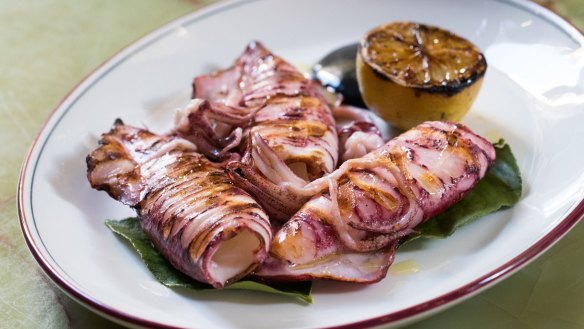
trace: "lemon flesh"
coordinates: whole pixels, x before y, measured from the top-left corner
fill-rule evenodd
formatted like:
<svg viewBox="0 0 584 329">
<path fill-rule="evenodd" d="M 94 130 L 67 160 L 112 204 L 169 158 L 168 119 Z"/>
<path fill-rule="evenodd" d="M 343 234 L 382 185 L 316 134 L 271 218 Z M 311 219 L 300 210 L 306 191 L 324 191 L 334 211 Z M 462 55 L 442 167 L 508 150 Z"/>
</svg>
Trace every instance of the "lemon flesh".
<svg viewBox="0 0 584 329">
<path fill-rule="evenodd" d="M 487 66 L 484 55 L 469 41 L 450 32 L 436 27 L 408 22 L 396 22 L 377 27 L 365 34 L 360 43 L 356 61 L 359 88 L 365 103 L 368 107 L 394 126 L 403 129 L 408 129 L 424 121 L 432 120 L 459 121 L 468 112 L 480 89 Z"/>
</svg>

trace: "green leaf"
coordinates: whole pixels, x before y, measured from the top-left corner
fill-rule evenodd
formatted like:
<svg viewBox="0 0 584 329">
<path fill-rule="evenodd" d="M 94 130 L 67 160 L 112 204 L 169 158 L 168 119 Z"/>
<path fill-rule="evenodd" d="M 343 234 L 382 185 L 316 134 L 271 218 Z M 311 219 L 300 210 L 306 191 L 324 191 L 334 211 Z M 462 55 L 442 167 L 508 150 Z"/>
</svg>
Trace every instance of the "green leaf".
<svg viewBox="0 0 584 329">
<path fill-rule="evenodd" d="M 408 237 L 406 241 L 410 241 L 421 237 L 444 238 L 449 236 L 458 228 L 478 218 L 501 209 L 511 207 L 517 203 L 521 197 L 522 183 L 520 172 L 510 148 L 503 140 L 500 140 L 494 144 L 496 151 L 496 161 L 484 177 L 463 199 L 447 210 L 416 227 L 416 232 Z"/>
<path fill-rule="evenodd" d="M 494 144 L 497 153 L 496 162 L 486 175 L 463 199 L 443 213 L 439 214 L 416 228 L 416 233 L 408 237 L 406 242 L 422 237 L 444 238 L 452 234 L 457 228 L 492 212 L 515 205 L 521 198 L 522 182 L 518 166 L 509 146 L 502 140 Z M 150 271 L 159 282 L 168 287 L 179 287 L 197 290 L 205 290 L 214 289 L 209 285 L 197 282 L 176 269 L 154 248 L 149 239 L 142 230 L 138 218 L 128 218 L 121 220 L 107 220 L 106 225 L 114 232 L 128 240 L 142 259 Z M 291 282 L 269 285 L 253 281 L 239 281 L 226 287 L 226 289 L 236 289 L 257 291 L 278 294 L 298 298 L 308 303 L 312 303 L 311 290 L 311 282 Z"/>
<path fill-rule="evenodd" d="M 153 275 L 160 283 L 168 287 L 179 287 L 196 290 L 213 290 L 214 288 L 210 285 L 196 281 L 174 268 L 154 247 L 149 239 L 143 231 L 137 218 L 132 217 L 120 220 L 107 220 L 105 223 L 111 230 L 128 241 L 140 256 L 142 260 Z M 224 289 L 230 289 L 249 290 L 284 295 L 300 299 L 308 303 L 312 303 L 311 290 L 311 282 L 303 282 L 280 284 L 266 284 L 253 281 L 239 281 L 228 286 Z"/>
<path fill-rule="evenodd" d="M 238 281 L 226 287 L 229 289 L 235 289 L 259 291 L 283 295 L 298 298 L 308 303 L 312 303 L 312 298 L 311 294 L 312 282 L 308 281 L 277 283 L 266 284 L 253 281 L 247 281 Z"/>
</svg>

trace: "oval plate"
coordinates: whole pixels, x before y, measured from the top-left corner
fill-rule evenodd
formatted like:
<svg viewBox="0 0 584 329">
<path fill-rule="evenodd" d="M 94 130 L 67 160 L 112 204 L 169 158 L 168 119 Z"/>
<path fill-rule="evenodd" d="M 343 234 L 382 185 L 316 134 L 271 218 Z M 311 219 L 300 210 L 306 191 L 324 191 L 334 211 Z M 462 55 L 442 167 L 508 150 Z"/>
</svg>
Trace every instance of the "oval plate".
<svg viewBox="0 0 584 329">
<path fill-rule="evenodd" d="M 97 312 L 123 323 L 149 326 L 215 328 L 367 327 L 377 325 L 397 325 L 412 321 L 460 301 L 515 271 L 551 246 L 579 220 L 583 213 L 584 159 L 581 143 L 584 139 L 583 37 L 575 28 L 545 9 L 527 1 L 411 1 L 295 0 L 225 2 L 183 17 L 141 39 L 104 64 L 78 86 L 51 115 L 33 143 L 22 168 L 18 193 L 19 215 L 27 244 L 44 271 L 65 291 Z M 492 140 L 502 137 L 512 146 L 525 181 L 524 197 L 516 207 L 496 213 L 463 228 L 447 240 L 417 241 L 399 251 L 396 263 L 409 264 L 409 274 L 392 273 L 378 284 L 364 286 L 321 281 L 314 284 L 314 304 L 309 306 L 284 297 L 243 291 L 194 292 L 167 288 L 155 281 L 135 253 L 106 228 L 103 220 L 134 215 L 131 210 L 89 187 L 85 175 L 85 155 L 95 147 L 100 133 L 107 131 L 118 116 L 131 125 L 143 125 L 158 133 L 170 130 L 174 109 L 188 102 L 192 77 L 230 64 L 250 40 L 260 40 L 277 54 L 304 68 L 339 46 L 354 42 L 368 29 L 391 20 L 410 20 L 440 26 L 474 41 L 483 51 L 490 65 L 480 95 L 464 122 L 477 132 Z"/>
</svg>

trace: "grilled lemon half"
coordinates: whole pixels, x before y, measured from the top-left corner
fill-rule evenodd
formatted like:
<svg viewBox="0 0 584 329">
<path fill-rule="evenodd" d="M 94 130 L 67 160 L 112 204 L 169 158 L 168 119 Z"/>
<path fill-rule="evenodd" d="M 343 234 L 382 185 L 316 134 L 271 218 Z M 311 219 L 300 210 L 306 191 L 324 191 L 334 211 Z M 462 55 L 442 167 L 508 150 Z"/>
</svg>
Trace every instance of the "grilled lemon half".
<svg viewBox="0 0 584 329">
<path fill-rule="evenodd" d="M 357 75 L 360 91 L 367 106 L 395 127 L 408 129 L 424 121 L 433 120 L 458 121 L 467 113 L 478 93 L 487 67 L 486 59 L 477 47 L 467 40 L 448 31 L 437 27 L 410 22 L 395 22 L 377 27 L 366 33 L 360 42 L 357 54 Z"/>
</svg>

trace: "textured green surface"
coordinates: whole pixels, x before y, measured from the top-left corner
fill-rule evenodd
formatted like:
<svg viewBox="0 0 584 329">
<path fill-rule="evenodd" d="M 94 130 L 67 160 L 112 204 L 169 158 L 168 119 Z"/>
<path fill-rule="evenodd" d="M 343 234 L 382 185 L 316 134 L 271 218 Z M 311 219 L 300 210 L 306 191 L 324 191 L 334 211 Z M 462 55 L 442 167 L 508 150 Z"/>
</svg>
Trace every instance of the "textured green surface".
<svg viewBox="0 0 584 329">
<path fill-rule="evenodd" d="M 134 217 L 118 220 L 106 220 L 105 224 L 114 232 L 129 242 L 140 257 L 153 276 L 162 284 L 168 287 L 177 288 L 177 287 L 191 289 L 196 291 L 205 290 L 213 290 L 214 288 L 209 284 L 198 282 L 177 270 L 168 262 L 152 244 L 150 240 L 141 228 L 138 218 Z M 236 289 L 267 293 L 277 294 L 299 299 L 307 303 L 312 303 L 311 290 L 311 282 L 303 282 L 284 284 L 274 284 L 268 285 L 257 282 L 246 280 L 242 280 L 225 287 L 225 289 Z M 221 293 L 220 289 L 215 292 Z"/>
<path fill-rule="evenodd" d="M 88 0 L 78 1 L 56 0 L 28 0 L 20 1 L 0 0 L 0 139 L 1 143 L 0 152 L 0 259 L 0 328 L 95 328 L 112 327 L 112 323 L 93 314 L 64 295 L 42 275 L 24 243 L 17 218 L 15 193 L 20 166 L 27 149 L 49 113 L 68 92 L 82 79 L 105 60 L 130 43 L 170 20 L 201 7 L 206 1 L 128 0 Z"/>
<path fill-rule="evenodd" d="M 15 204 L 15 195 L 19 168 L 27 149 L 44 120 L 61 99 L 87 74 L 110 56 L 141 36 L 170 20 L 193 10 L 210 1 L 194 0 L 19 0 L 0 0 L 0 143 L 0 158 L 3 162 L 0 166 L 0 328 L 112 328 L 114 324 L 91 313 L 59 292 L 40 272 L 23 241 L 19 227 Z M 580 223 L 555 246 L 527 267 L 490 289 L 446 311 L 415 324 L 410 328 L 584 328 L 584 264 L 581 257 L 584 253 L 584 223 Z M 538 1 L 553 8 L 580 28 L 584 29 L 584 4 L 582 0 Z"/>
</svg>

